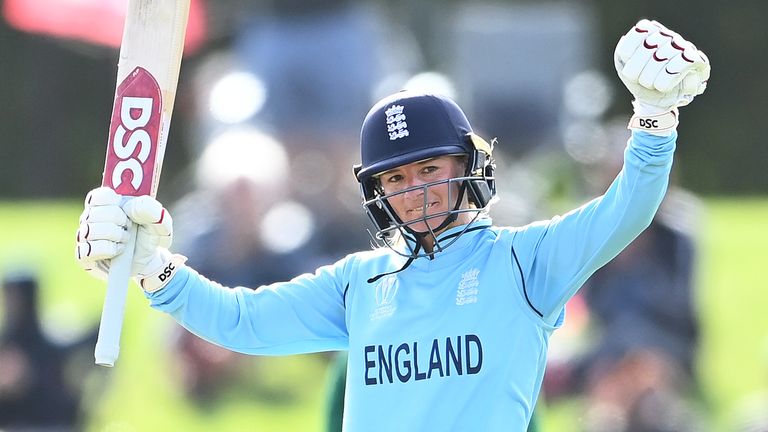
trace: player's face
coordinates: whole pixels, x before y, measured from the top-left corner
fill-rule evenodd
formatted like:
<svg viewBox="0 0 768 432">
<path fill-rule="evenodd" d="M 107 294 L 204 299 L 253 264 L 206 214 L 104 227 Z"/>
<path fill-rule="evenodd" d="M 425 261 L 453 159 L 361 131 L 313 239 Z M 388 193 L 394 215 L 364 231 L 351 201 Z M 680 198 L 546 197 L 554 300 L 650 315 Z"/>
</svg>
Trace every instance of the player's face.
<svg viewBox="0 0 768 432">
<path fill-rule="evenodd" d="M 385 195 L 395 194 L 388 198 L 388 202 L 400 219 L 416 232 L 425 232 L 436 229 L 448 217 L 447 212 L 455 208 L 459 190 L 460 182 L 445 182 L 427 187 L 420 187 L 426 184 L 463 176 L 465 168 L 463 158 L 454 156 L 442 156 L 401 166 L 385 172 L 378 177 Z M 444 229 L 465 223 L 462 216 L 468 213 L 464 213 L 453 223 Z M 411 188 L 415 189 L 399 193 L 397 193 Z"/>
</svg>

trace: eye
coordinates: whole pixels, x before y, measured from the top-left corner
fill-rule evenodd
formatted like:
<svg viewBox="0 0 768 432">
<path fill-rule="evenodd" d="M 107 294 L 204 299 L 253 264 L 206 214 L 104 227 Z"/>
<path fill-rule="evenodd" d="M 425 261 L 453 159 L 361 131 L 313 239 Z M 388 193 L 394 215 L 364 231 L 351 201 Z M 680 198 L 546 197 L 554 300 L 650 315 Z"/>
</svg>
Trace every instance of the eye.
<svg viewBox="0 0 768 432">
<path fill-rule="evenodd" d="M 385 177 L 385 182 L 388 183 L 396 183 L 402 180 L 403 176 L 399 174 L 395 174 L 390 176 Z"/>
<path fill-rule="evenodd" d="M 422 173 L 425 174 L 431 174 L 436 172 L 440 169 L 438 166 L 430 165 L 429 166 L 425 166 L 422 170 Z"/>
</svg>

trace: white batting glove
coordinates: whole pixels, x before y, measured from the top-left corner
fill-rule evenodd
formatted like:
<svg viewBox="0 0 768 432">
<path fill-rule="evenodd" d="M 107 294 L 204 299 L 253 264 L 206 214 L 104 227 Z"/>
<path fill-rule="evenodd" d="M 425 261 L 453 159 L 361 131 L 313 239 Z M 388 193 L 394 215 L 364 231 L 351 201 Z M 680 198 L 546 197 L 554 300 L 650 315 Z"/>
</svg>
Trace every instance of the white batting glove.
<svg viewBox="0 0 768 432">
<path fill-rule="evenodd" d="M 660 23 L 643 19 L 618 41 L 614 54 L 614 62 L 619 77 L 635 98 L 633 105 L 635 114 L 630 121 L 629 128 L 635 130 L 642 130 L 661 135 L 669 135 L 678 125 L 678 107 L 687 105 L 698 95 L 705 91 L 711 68 L 707 56 L 694 45 L 675 32 L 670 30 Z"/>
<path fill-rule="evenodd" d="M 76 256 L 79 263 L 88 272 L 98 278 L 106 280 L 111 259 L 122 252 L 129 237 L 127 227 L 130 221 L 137 223 L 137 237 L 132 263 L 131 274 L 145 291 L 154 292 L 166 285 L 186 259 L 179 255 L 173 255 L 167 250 L 171 246 L 173 230 L 171 216 L 158 201 L 148 195 L 132 198 L 124 198 L 109 188 L 101 187 L 89 192 L 86 197 L 84 210 L 80 217 L 80 223 L 77 233 Z"/>
</svg>

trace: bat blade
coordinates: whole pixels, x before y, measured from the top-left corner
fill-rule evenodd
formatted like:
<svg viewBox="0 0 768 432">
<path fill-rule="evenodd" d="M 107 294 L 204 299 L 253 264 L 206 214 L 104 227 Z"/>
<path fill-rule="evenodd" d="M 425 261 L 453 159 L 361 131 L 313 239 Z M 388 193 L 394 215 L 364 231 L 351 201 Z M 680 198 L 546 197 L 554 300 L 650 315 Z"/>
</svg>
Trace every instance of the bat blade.
<svg viewBox="0 0 768 432">
<path fill-rule="evenodd" d="M 110 127 L 102 184 L 113 189 L 122 196 L 156 195 L 175 98 L 189 8 L 189 0 L 129 0 L 118 66 L 117 83 Z M 136 236 L 136 227 L 132 225 L 128 227 L 130 238 L 123 253 L 112 259 L 94 357 L 97 365 L 112 367 L 117 360 L 127 291 Z"/>
</svg>

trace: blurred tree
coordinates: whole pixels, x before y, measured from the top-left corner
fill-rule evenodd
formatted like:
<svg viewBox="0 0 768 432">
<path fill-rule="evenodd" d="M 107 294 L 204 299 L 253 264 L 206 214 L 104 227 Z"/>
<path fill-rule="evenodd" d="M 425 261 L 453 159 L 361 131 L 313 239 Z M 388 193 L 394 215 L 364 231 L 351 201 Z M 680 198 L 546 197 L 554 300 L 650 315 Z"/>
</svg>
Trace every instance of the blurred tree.
<svg viewBox="0 0 768 432">
<path fill-rule="evenodd" d="M 0 50 L 4 58 L 0 65 L 0 162 L 0 198 L 46 198 L 78 197 L 100 182 L 116 79 L 118 50 L 22 33 L 10 28 L 0 18 Z M 170 171 L 178 171 L 187 163 L 180 145 L 170 145 L 166 155 L 166 166 L 171 165 Z M 182 134 L 184 122 L 178 121 L 171 129 L 170 142 Z M 183 95 L 177 99 L 177 114 L 183 110 Z"/>
<path fill-rule="evenodd" d="M 98 103 L 110 104 L 112 90 L 108 90 L 109 64 L 106 59 L 92 56 L 74 55 L 75 51 L 65 50 L 51 39 L 25 35 L 9 29 L 4 23 L 0 23 L 0 47 L 4 60 L 0 68 L 0 101 L 0 130 L 3 138 L 0 152 L 3 168 L 0 172 L 0 197 L 58 196 L 72 192 L 88 175 L 93 185 L 92 172 L 99 172 L 97 166 L 104 163 L 88 147 L 105 141 L 109 110 L 95 108 Z M 96 124 L 104 125 L 100 130 Z"/>
<path fill-rule="evenodd" d="M 768 150 L 763 141 L 768 123 L 763 120 L 763 106 L 768 97 L 768 83 L 763 78 L 768 70 L 768 59 L 758 54 L 768 49 L 768 38 L 764 37 L 764 17 L 768 15 L 768 3 L 757 0 L 723 3 L 712 0 L 622 2 L 595 0 L 589 3 L 597 15 L 600 69 L 613 76 L 612 53 L 618 36 L 640 17 L 655 18 L 696 40 L 710 57 L 714 70 L 705 103 L 684 109 L 677 161 L 683 186 L 701 194 L 758 194 L 768 192 L 768 176 L 764 175 Z M 0 70 L 0 130 L 3 140 L 0 146 L 0 198 L 21 197 L 78 197 L 100 179 L 103 161 L 100 147 L 105 140 L 114 87 L 117 53 L 17 33 L 0 20 L 0 50 L 3 54 Z M 450 49 L 438 35 L 451 22 L 446 20 L 446 5 L 432 1 L 418 2 L 399 0 L 387 5 L 399 21 L 414 29 L 424 51 L 428 67 L 440 67 L 442 56 L 450 55 Z M 182 86 L 179 96 L 167 154 L 165 173 L 179 172 L 187 163 L 186 146 L 179 145 L 184 136 L 184 90 Z M 212 9 L 217 30 L 227 29 L 227 17 L 233 20 L 247 0 L 229 0 Z M 614 80 L 617 97 L 613 113 L 627 114 L 629 97 L 618 80 Z M 216 40 L 226 43 L 227 35 L 218 35 Z M 183 66 L 181 86 L 186 72 Z"/>
<path fill-rule="evenodd" d="M 768 98 L 768 83 L 764 78 L 768 70 L 768 58 L 756 54 L 768 51 L 768 40 L 765 36 L 765 18 L 768 14 L 768 4 L 757 0 L 725 3 L 713 0 L 668 2 L 661 0 L 651 0 L 643 2 L 617 2 L 609 0 L 595 0 L 600 35 L 601 69 L 613 74 L 612 55 L 617 35 L 623 34 L 627 26 L 642 17 L 656 19 L 696 41 L 709 57 L 714 69 L 709 88 L 703 97 L 706 102 L 683 109 L 677 155 L 682 185 L 702 194 L 765 194 L 768 190 L 768 178 L 765 174 L 768 148 L 764 143 L 768 125 L 764 120 L 765 102 Z M 625 96 L 616 98 L 615 112 L 627 111 L 629 95 L 615 79 L 616 94 Z"/>
<path fill-rule="evenodd" d="M 90 370 L 80 368 L 74 362 L 81 359 L 80 352 L 90 350 L 96 340 L 96 328 L 78 340 L 67 344 L 57 343 L 43 331 L 39 310 L 38 297 L 39 288 L 37 275 L 23 271 L 3 275 L 1 291 L 4 308 L 0 312 L 0 429 L 9 431 L 34 430 L 66 431 L 77 430 L 82 426 L 84 407 L 80 404 Z"/>
</svg>

